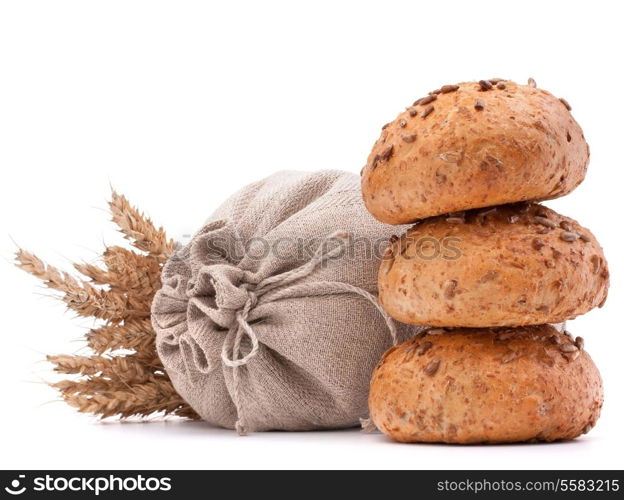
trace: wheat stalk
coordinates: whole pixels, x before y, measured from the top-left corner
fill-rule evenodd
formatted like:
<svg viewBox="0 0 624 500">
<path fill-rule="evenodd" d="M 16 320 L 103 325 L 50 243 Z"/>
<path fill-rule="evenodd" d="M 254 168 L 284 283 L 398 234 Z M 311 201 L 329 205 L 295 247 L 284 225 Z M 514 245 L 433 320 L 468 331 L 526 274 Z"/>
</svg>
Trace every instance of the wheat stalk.
<svg viewBox="0 0 624 500">
<path fill-rule="evenodd" d="M 112 216 L 112 220 L 118 225 L 120 231 L 126 239 L 130 241 L 132 246 L 146 252 L 160 261 L 163 262 L 172 254 L 175 248 L 175 242 L 168 238 L 163 228 L 156 228 L 152 221 L 141 212 L 130 204 L 125 197 L 113 191 L 111 200 L 109 205 Z"/>
<path fill-rule="evenodd" d="M 79 281 L 70 275 L 60 271 L 53 266 L 47 265 L 35 255 L 20 248 L 16 254 L 16 260 L 17 266 L 42 280 L 47 287 L 63 293 L 62 299 L 70 309 L 74 310 L 79 316 L 101 319 L 117 324 L 129 319 L 149 316 L 148 301 L 135 298 L 116 291 L 99 289 L 83 281 Z"/>
<path fill-rule="evenodd" d="M 91 356 L 63 355 L 47 356 L 48 361 L 55 365 L 55 371 L 59 373 L 68 374 L 76 374 L 92 376 L 98 374 L 102 376 L 121 381 L 128 384 L 142 383 L 155 380 L 156 376 L 153 368 L 130 356 L 120 356 L 104 357 L 99 355 Z"/>
<path fill-rule="evenodd" d="M 118 381 L 109 379 L 102 377 L 96 377 L 92 378 L 86 378 L 78 380 L 64 380 L 50 384 L 53 387 L 60 391 L 63 396 L 90 394 L 101 392 L 109 392 L 128 389 L 126 385 Z"/>
<path fill-rule="evenodd" d="M 150 219 L 130 204 L 126 198 L 113 191 L 109 206 L 113 219 L 120 231 L 132 246 L 144 253 L 139 253 L 119 246 L 107 247 L 102 256 L 103 267 L 91 264 L 74 264 L 75 270 L 86 277 L 85 281 L 46 264 L 35 255 L 19 248 L 16 254 L 16 265 L 44 282 L 47 287 L 61 293 L 62 300 L 80 316 L 96 318 L 104 323 L 86 333 L 86 343 L 92 354 L 84 356 L 70 355 L 47 356 L 58 373 L 77 375 L 77 380 L 64 380 L 49 385 L 59 390 L 64 401 L 81 412 L 107 417 L 149 416 L 158 412 L 194 419 L 200 418 L 176 392 L 157 355 L 155 347 L 155 334 L 150 321 L 150 308 L 154 295 L 160 287 L 162 267 L 175 248 L 173 240 L 169 240 L 163 228 L 156 228 Z"/>
<path fill-rule="evenodd" d="M 89 331 L 86 336 L 88 346 L 97 354 L 102 354 L 108 351 L 123 350 L 132 350 L 138 352 L 155 352 L 154 340 L 155 336 L 150 319 L 138 319 L 129 321 L 122 325 L 104 325 Z"/>
<path fill-rule="evenodd" d="M 157 383 L 151 382 L 135 385 L 125 390 L 99 390 L 89 394 L 83 391 L 76 393 L 66 392 L 62 394 L 65 401 L 80 412 L 99 415 L 104 418 L 117 415 L 122 417 L 139 416 L 148 416 L 156 412 L 177 413 L 182 410 L 189 412 L 186 404 L 175 391 L 169 380 Z"/>
<path fill-rule="evenodd" d="M 114 291 L 130 294 L 138 298 L 144 297 L 151 298 L 160 287 L 160 262 L 153 257 L 141 255 L 121 247 L 107 247 L 102 257 L 106 269 L 90 264 L 74 264 L 75 269 L 85 276 L 91 279 L 92 283 L 99 285 L 108 285 Z"/>
</svg>

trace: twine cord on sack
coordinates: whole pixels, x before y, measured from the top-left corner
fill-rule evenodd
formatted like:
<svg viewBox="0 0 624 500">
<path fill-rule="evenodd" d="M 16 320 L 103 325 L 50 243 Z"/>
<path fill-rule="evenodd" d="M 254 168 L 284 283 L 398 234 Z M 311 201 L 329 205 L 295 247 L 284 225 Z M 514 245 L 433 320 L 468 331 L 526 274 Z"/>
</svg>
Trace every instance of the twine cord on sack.
<svg viewBox="0 0 624 500">
<path fill-rule="evenodd" d="M 306 263 L 295 269 L 264 279 L 251 290 L 249 283 L 241 286 L 247 293 L 248 297 L 243 308 L 236 313 L 236 322 L 229 331 L 236 334 L 226 336 L 221 353 L 222 362 L 227 366 L 232 368 L 233 382 L 233 400 L 237 413 L 236 430 L 241 436 L 246 434 L 243 410 L 240 395 L 240 376 L 238 369 L 248 363 L 257 353 L 259 349 L 259 341 L 253 329 L 248 322 L 249 312 L 259 304 L 271 302 L 293 296 L 295 291 L 310 296 L 333 295 L 347 293 L 357 294 L 372 303 L 381 314 L 388 328 L 394 345 L 398 342 L 396 327 L 389 315 L 382 309 L 374 295 L 359 287 L 343 282 L 327 281 L 299 284 L 292 287 L 288 286 L 309 275 L 328 260 L 340 254 L 351 241 L 348 233 L 342 232 L 336 232 L 324 238 L 312 258 Z M 240 359 L 240 345 L 245 334 L 251 342 L 251 350 Z M 338 244 L 331 249 L 327 244 L 334 241 Z"/>
</svg>

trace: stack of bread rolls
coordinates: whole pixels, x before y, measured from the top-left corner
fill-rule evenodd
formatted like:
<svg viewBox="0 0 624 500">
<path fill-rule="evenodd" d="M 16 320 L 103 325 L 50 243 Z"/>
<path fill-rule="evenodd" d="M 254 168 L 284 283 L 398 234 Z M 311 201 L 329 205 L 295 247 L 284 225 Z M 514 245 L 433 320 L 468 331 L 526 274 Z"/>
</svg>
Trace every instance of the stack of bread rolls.
<svg viewBox="0 0 624 500">
<path fill-rule="evenodd" d="M 396 321 L 431 327 L 387 352 L 373 374 L 369 402 L 372 421 L 383 433 L 400 442 L 488 443 L 567 440 L 589 431 L 598 419 L 604 396 L 599 372 L 584 348 L 584 341 L 557 325 L 605 303 L 610 277 L 602 249 L 591 232 L 577 222 L 538 203 L 568 194 L 584 179 L 589 159 L 589 148 L 567 102 L 537 87 L 531 78 L 526 86 L 499 79 L 444 86 L 417 101 L 384 127 L 362 172 L 362 192 L 367 207 L 375 218 L 389 224 L 414 224 L 408 231 L 391 240 L 379 272 L 380 304 Z"/>
</svg>

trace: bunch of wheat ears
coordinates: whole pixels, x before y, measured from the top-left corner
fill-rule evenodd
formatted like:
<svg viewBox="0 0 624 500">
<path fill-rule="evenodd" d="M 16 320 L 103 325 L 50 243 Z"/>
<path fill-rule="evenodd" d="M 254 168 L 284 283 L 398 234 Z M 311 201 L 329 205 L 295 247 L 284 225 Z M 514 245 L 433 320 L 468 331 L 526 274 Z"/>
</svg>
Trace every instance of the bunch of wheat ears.
<svg viewBox="0 0 624 500">
<path fill-rule="evenodd" d="M 162 228 L 156 228 L 152 221 L 130 204 L 126 198 L 113 191 L 109 206 L 113 221 L 124 236 L 137 251 L 118 246 L 106 247 L 101 259 L 102 266 L 87 264 L 74 264 L 74 268 L 85 277 L 79 279 L 46 264 L 34 255 L 21 249 L 16 252 L 16 266 L 42 280 L 48 288 L 61 293 L 60 297 L 68 307 L 82 317 L 94 317 L 100 325 L 86 333 L 86 342 L 90 352 L 86 355 L 55 355 L 47 357 L 58 373 L 75 375 L 73 379 L 50 384 L 59 390 L 65 402 L 82 412 L 104 417 L 148 416 L 157 413 L 176 415 L 193 419 L 199 418 L 176 392 L 157 355 L 155 345 L 155 334 L 150 321 L 150 310 L 153 297 L 162 284 L 160 278 L 163 265 L 175 249 L 175 245 Z"/>
</svg>

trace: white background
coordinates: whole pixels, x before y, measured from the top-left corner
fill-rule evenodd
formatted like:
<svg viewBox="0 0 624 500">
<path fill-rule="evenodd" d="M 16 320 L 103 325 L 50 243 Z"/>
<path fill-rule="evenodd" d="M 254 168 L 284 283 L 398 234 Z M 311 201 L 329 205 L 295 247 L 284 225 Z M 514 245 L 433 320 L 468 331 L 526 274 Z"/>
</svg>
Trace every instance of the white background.
<svg viewBox="0 0 624 500">
<path fill-rule="evenodd" d="M 423 2 L 285 2 L 35 1 L 20 0 L 0 2 L 0 333 L 0 467 L 7 468 L 274 468 L 624 468 L 624 403 L 622 394 L 624 339 L 617 315 L 623 304 L 622 229 L 623 133 L 621 2 Z M 89 321 L 75 320 L 30 277 L 10 265 L 16 243 L 65 268 L 73 260 L 93 260 L 104 244 L 120 243 L 104 210 L 111 183 L 175 235 L 194 230 L 225 196 L 247 183 L 280 169 L 336 168 L 358 172 L 382 126 L 416 98 L 441 85 L 465 80 L 499 77 L 525 82 L 530 75 L 544 88 L 568 99 L 592 149 L 591 164 L 585 182 L 570 196 L 547 204 L 589 226 L 604 246 L 613 276 L 608 304 L 568 324 L 572 332 L 583 337 L 605 380 L 606 400 L 601 420 L 590 434 L 574 442 L 548 445 L 476 446 L 398 445 L 379 435 L 364 435 L 356 431 L 254 434 L 244 438 L 203 424 L 174 421 L 143 423 L 101 422 L 68 409 L 43 382 L 51 376 L 43 354 L 78 351 Z"/>
</svg>

